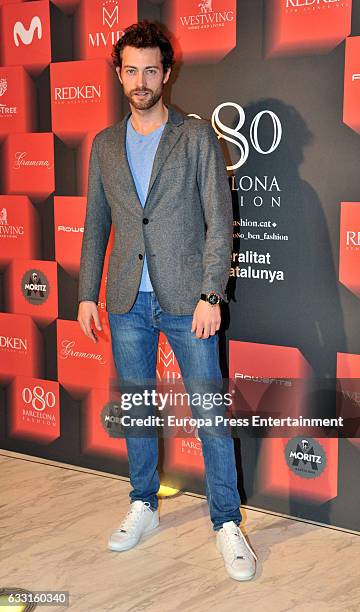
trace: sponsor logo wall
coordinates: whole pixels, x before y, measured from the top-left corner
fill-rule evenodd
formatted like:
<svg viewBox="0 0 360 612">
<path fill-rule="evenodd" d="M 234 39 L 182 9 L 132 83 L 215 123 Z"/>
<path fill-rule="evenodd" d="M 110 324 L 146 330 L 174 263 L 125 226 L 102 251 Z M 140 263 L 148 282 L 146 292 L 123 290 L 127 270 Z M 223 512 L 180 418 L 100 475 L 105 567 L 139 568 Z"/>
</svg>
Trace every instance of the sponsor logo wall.
<svg viewBox="0 0 360 612">
<path fill-rule="evenodd" d="M 77 322 L 77 282 L 86 208 L 89 154 L 95 133 L 121 119 L 128 109 L 110 59 L 111 48 L 127 26 L 144 17 L 163 22 L 173 43 L 179 68 L 164 99 L 189 115 L 209 120 L 223 148 L 234 206 L 234 245 L 229 267 L 228 306 L 223 309 L 224 331 L 221 337 L 223 371 L 234 396 L 233 414 L 249 420 L 253 415 L 344 416 L 348 428 L 339 434 L 322 428 L 306 431 L 296 428 L 278 431 L 275 426 L 256 433 L 238 426 L 234 440 L 242 503 L 359 531 L 358 490 L 350 494 L 360 467 L 359 387 L 360 333 L 359 317 L 360 189 L 358 181 L 360 68 L 359 60 L 360 7 L 350 0 L 159 0 L 42 0 L 23 2 L 0 2 L 0 386 L 0 447 L 127 476 L 126 446 L 118 422 L 121 393 L 112 356 L 105 295 L 107 268 L 114 237 L 110 235 L 99 298 L 99 310 L 103 325 L 97 345 L 85 338 Z M 198 428 L 190 424 L 170 432 L 164 427 L 160 457 L 163 484 L 204 493 L 204 465 Z M 175 355 L 166 337 L 161 333 L 157 357 L 157 389 L 172 382 L 178 391 L 185 389 Z M 189 405 L 181 413 L 191 417 Z"/>
</svg>

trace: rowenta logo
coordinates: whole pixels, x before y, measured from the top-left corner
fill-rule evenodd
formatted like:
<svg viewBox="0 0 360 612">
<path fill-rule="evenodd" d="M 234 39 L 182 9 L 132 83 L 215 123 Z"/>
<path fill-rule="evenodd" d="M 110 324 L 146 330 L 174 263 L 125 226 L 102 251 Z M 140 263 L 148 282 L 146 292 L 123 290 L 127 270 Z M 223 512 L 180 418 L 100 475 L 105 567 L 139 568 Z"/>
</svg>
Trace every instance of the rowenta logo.
<svg viewBox="0 0 360 612">
<path fill-rule="evenodd" d="M 200 2 L 196 3 L 197 12 L 191 15 L 180 16 L 181 25 L 189 30 L 203 29 L 219 27 L 224 27 L 228 22 L 232 22 L 235 18 L 234 11 L 225 9 L 220 11 L 218 10 L 214 10 L 212 0 L 205 0 Z"/>
<path fill-rule="evenodd" d="M 78 103 L 85 103 L 89 101 L 96 102 L 100 101 L 101 97 L 101 84 L 95 85 L 89 84 L 87 85 L 77 86 L 55 87 L 54 90 L 54 99 L 55 103 L 63 103 L 67 102 Z"/>
</svg>

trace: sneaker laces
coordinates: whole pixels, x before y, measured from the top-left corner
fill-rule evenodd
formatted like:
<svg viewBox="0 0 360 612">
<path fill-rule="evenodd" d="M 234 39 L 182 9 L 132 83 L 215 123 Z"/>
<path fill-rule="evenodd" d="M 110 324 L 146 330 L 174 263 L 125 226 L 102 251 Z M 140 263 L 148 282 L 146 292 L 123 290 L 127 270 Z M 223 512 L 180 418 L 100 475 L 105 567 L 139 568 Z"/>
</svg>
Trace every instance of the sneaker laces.
<svg viewBox="0 0 360 612">
<path fill-rule="evenodd" d="M 142 506 L 136 506 L 132 502 L 123 520 L 119 526 L 116 530 L 118 532 L 125 532 L 131 534 L 137 525 L 143 511 L 143 506 L 150 508 L 150 502 L 144 502 Z"/>
<path fill-rule="evenodd" d="M 254 558 L 257 562 L 257 556 L 248 543 L 246 539 L 238 526 L 234 523 L 234 529 L 229 532 L 225 529 L 225 537 L 226 541 L 232 552 L 235 559 L 245 559 L 244 552 L 246 555 L 246 548 Z"/>
</svg>

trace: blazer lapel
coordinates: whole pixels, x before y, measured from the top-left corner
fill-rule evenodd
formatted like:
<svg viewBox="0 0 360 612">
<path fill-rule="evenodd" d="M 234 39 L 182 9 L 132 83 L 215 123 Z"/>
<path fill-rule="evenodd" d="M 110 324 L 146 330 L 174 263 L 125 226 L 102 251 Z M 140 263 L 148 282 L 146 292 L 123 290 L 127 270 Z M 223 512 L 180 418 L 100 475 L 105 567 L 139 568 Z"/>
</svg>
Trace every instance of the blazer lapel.
<svg viewBox="0 0 360 612">
<path fill-rule="evenodd" d="M 152 188 L 164 162 L 165 162 L 168 157 L 170 152 L 180 137 L 181 131 L 176 129 L 169 120 L 166 124 L 161 136 L 154 159 L 151 175 L 149 183 L 148 192 L 144 207 L 149 208 L 151 201 L 150 197 Z"/>
<path fill-rule="evenodd" d="M 126 192 L 126 198 L 123 192 L 121 194 L 121 200 L 132 212 L 137 211 L 137 213 L 143 215 L 143 209 L 137 192 L 136 187 L 128 161 L 126 151 L 126 125 L 131 112 L 128 112 L 124 118 L 115 125 L 115 131 L 114 135 L 115 139 L 115 146 L 116 156 L 121 174 L 121 180 L 122 188 L 125 188 Z"/>
</svg>

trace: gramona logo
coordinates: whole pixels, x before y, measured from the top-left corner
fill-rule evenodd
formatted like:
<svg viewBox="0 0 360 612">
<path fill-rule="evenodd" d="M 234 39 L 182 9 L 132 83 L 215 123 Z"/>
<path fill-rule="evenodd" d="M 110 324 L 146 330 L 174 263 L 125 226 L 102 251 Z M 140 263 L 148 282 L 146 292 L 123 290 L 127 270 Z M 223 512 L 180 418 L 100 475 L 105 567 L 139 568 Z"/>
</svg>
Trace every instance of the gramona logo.
<svg viewBox="0 0 360 612">
<path fill-rule="evenodd" d="M 290 470 L 297 475 L 303 478 L 311 479 L 320 476 L 323 472 L 326 466 L 326 455 L 324 449 L 316 440 L 309 438 L 296 437 L 296 438 L 289 440 L 285 448 L 285 459 Z"/>
<path fill-rule="evenodd" d="M 26 45 L 30 45 L 33 40 L 35 31 L 37 34 L 37 38 L 40 40 L 42 37 L 42 24 L 40 19 L 38 16 L 34 16 L 31 21 L 29 28 L 25 28 L 24 24 L 20 21 L 17 21 L 14 25 L 13 32 L 14 42 L 17 47 L 19 47 L 21 42 Z"/>
</svg>

